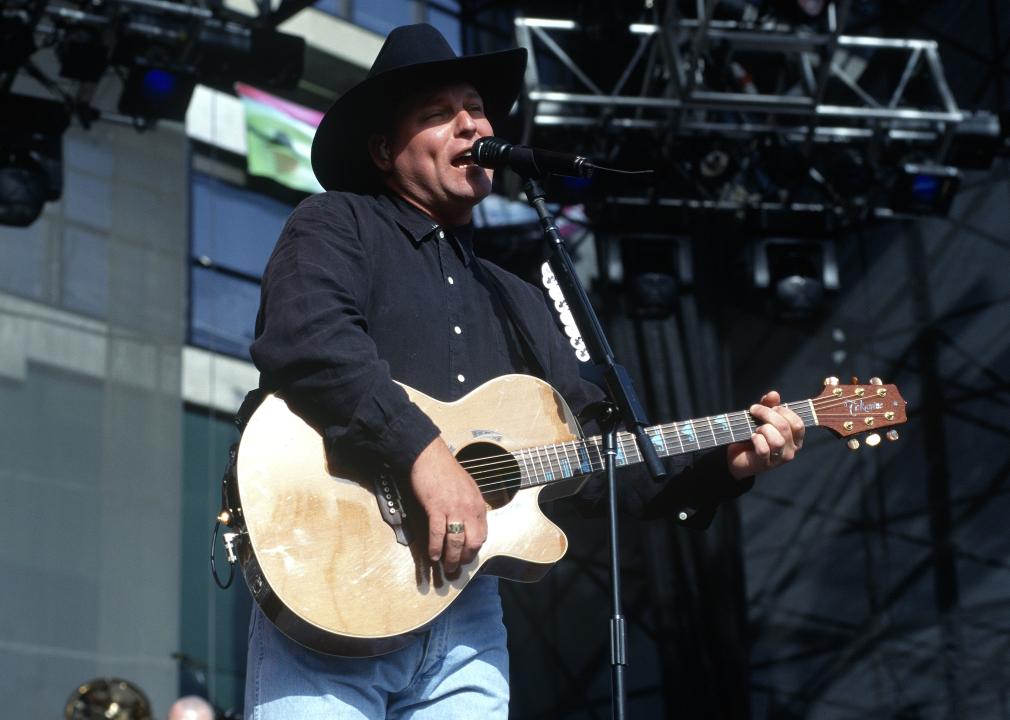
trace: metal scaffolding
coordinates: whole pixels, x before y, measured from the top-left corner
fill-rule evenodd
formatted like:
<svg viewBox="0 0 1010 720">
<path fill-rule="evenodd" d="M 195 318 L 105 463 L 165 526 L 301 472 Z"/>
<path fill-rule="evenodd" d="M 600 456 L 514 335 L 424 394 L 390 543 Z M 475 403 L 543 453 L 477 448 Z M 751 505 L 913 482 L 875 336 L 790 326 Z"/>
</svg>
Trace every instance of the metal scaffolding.
<svg viewBox="0 0 1010 720">
<path fill-rule="evenodd" d="M 517 17 L 514 24 L 518 43 L 530 52 L 524 95 L 529 104 L 532 126 L 596 127 L 605 130 L 643 129 L 684 134 L 719 134 L 727 138 L 777 132 L 793 140 L 851 142 L 885 135 L 889 139 L 930 144 L 949 139 L 954 129 L 970 115 L 958 106 L 946 81 L 936 41 L 842 35 L 834 3 L 829 6 L 829 33 L 808 31 L 777 23 L 756 24 L 712 19 L 715 2 L 708 1 L 695 19 L 681 16 L 673 7 L 662 25 L 635 23 L 614 30 L 637 37 L 635 50 L 627 61 L 617 83 L 606 90 L 573 60 L 555 35 L 579 33 L 582 28 L 573 20 Z M 786 93 L 762 93 L 752 86 L 741 92 L 708 87 L 704 78 L 704 50 L 716 43 L 725 44 L 732 50 L 755 50 L 779 55 L 782 67 L 794 69 L 799 82 Z M 846 65 L 854 58 L 878 50 L 893 52 L 904 69 L 884 102 L 861 84 L 859 75 Z M 913 106 L 906 96 L 911 78 L 923 70 L 937 97 L 937 107 Z M 559 62 L 579 83 L 579 91 L 557 89 L 542 80 L 544 61 Z M 850 102 L 824 102 L 826 92 L 833 83 L 845 86 Z M 642 77 L 637 93 L 627 85 L 635 75 Z M 942 141 L 935 159 L 942 162 L 945 150 Z"/>
<path fill-rule="evenodd" d="M 651 207 L 678 216 L 695 211 L 753 211 L 761 217 L 811 218 L 823 231 L 867 217 L 887 218 L 907 212 L 892 204 L 891 189 L 905 162 L 919 163 L 905 174 L 920 171 L 945 173 L 944 165 L 961 165 L 965 150 L 981 136 L 994 144 L 1000 131 L 995 115 L 972 113 L 959 107 L 946 79 L 936 40 L 844 34 L 849 1 L 828 2 L 822 28 L 789 25 L 755 16 L 731 20 L 716 18 L 717 0 L 698 0 L 696 17 L 684 16 L 674 1 L 654 13 L 655 23 L 628 22 L 603 29 L 607 37 L 599 43 L 600 29 L 572 19 L 518 17 L 513 21 L 518 43 L 530 52 L 524 90 L 524 143 L 593 142 L 595 151 L 613 160 L 645 136 L 660 150 L 690 138 L 707 137 L 736 147 L 738 156 L 750 156 L 741 170 L 768 166 L 768 158 L 757 158 L 758 141 L 790 147 L 803 155 L 803 181 L 821 190 L 816 197 L 801 197 L 789 192 L 760 192 L 744 181 L 708 191 L 696 181 L 705 168 L 676 171 L 695 182 L 690 192 L 657 185 L 612 193 L 605 200 L 612 207 Z M 885 170 L 871 200 L 839 191 L 812 158 L 851 152 L 862 167 Z M 591 41 L 604 52 L 585 53 Z M 763 71 L 759 81 L 751 74 L 754 67 Z M 630 161 L 642 162 L 641 152 Z"/>
</svg>

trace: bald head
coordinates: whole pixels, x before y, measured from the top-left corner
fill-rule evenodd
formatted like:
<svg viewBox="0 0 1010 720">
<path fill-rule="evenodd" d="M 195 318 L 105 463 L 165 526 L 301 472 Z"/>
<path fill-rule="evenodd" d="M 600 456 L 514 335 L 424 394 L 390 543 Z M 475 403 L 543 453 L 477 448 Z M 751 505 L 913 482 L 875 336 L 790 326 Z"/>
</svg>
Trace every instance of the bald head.
<svg viewBox="0 0 1010 720">
<path fill-rule="evenodd" d="M 197 696 L 191 696 L 180 697 L 171 707 L 168 713 L 167 720 L 214 720 L 215 714 L 213 707 L 205 700 Z"/>
</svg>

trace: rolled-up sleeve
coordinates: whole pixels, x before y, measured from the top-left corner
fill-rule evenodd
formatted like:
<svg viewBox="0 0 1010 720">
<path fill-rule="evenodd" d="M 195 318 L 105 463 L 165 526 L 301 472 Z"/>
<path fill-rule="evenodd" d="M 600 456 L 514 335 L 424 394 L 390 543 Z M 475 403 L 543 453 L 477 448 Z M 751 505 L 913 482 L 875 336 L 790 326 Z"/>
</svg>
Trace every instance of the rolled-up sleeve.
<svg viewBox="0 0 1010 720">
<path fill-rule="evenodd" d="M 260 373 L 262 390 L 282 393 L 308 421 L 319 427 L 330 444 L 359 458 L 382 460 L 399 472 L 407 472 L 422 449 L 440 434 L 438 428 L 407 396 L 405 390 L 391 378 L 389 365 L 379 357 L 374 341 L 369 337 L 365 312 L 371 276 L 368 251 L 351 208 L 344 204 L 322 203 L 317 197 L 303 203 L 289 218 L 265 271 L 255 339 L 249 350 Z"/>
</svg>

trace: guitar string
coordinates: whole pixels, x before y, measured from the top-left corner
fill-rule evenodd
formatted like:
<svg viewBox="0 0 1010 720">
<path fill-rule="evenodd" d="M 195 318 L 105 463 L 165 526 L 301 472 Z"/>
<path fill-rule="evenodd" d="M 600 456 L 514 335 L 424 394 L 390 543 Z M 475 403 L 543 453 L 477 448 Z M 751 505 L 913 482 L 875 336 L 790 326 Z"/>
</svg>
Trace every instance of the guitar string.
<svg viewBox="0 0 1010 720">
<path fill-rule="evenodd" d="M 555 444 L 521 449 L 515 452 L 488 456 L 470 461 L 462 461 L 461 465 L 469 471 L 474 470 L 481 472 L 483 468 L 494 466 L 509 465 L 518 460 L 526 461 L 523 457 L 517 459 L 517 455 L 525 452 L 530 463 L 537 459 L 543 466 L 544 460 L 539 457 L 540 452 L 549 453 L 550 448 L 558 446 Z M 712 431 L 713 436 L 720 436 L 724 439 L 717 441 L 716 445 L 726 444 L 724 440 L 727 436 L 733 438 L 746 427 L 747 432 L 751 432 L 751 414 L 744 415 L 742 420 L 739 416 L 745 411 L 737 411 L 732 414 L 738 416 L 727 423 L 723 422 L 718 424 L 729 427 L 729 431 L 722 429 Z M 693 426 L 697 421 L 723 417 L 729 418 L 729 413 L 687 421 L 666 424 L 670 429 L 660 431 L 656 436 L 662 437 L 664 444 L 669 448 L 668 438 L 676 436 L 678 440 L 677 444 L 683 447 L 684 443 L 679 439 L 683 432 L 676 428 L 690 422 Z M 829 408 L 837 407 L 854 398 L 861 397 L 854 395 L 850 397 L 834 396 L 813 401 L 814 407 Z M 796 406 L 792 409 L 805 416 L 812 422 L 810 415 L 809 401 L 799 401 L 788 404 Z M 850 413 L 840 414 L 817 412 L 818 417 L 829 418 L 852 417 Z M 688 446 L 692 443 L 699 445 L 698 449 L 701 449 L 699 441 L 688 439 Z M 629 434 L 625 433 L 621 439 L 622 444 L 627 442 Z M 537 451 L 535 459 L 530 451 Z M 583 444 L 589 439 L 581 438 Z M 552 463 L 548 456 L 547 463 Z M 578 443 L 578 440 L 568 442 Z M 637 452 L 637 445 L 633 448 Z"/>
<path fill-rule="evenodd" d="M 463 467 L 473 472 L 486 474 L 492 470 L 507 466 L 516 465 L 521 462 L 553 468 L 547 472 L 553 473 L 554 461 L 550 456 L 550 451 L 554 448 L 558 469 L 563 471 L 559 451 L 563 451 L 565 455 L 564 462 L 569 464 L 569 450 L 576 450 L 576 465 L 581 467 L 585 459 L 579 456 L 578 450 L 592 448 L 599 452 L 599 445 L 584 437 L 563 443 L 522 449 L 512 453 L 502 454 L 462 462 Z M 668 451 L 671 446 L 669 438 L 676 435 L 678 439 L 677 445 L 681 446 L 683 453 L 702 449 L 702 443 L 697 435 L 694 440 L 687 439 L 686 443 L 679 439 L 682 433 L 673 428 L 652 436 L 662 438 Z M 721 429 L 717 431 L 713 428 L 710 433 L 716 446 L 735 442 L 736 431 Z M 619 440 L 620 444 L 619 453 L 627 453 L 627 445 L 635 456 L 639 455 L 637 446 L 630 434 L 622 433 Z M 849 413 L 832 417 L 850 417 Z M 870 430 L 873 426 L 868 426 L 860 430 Z M 678 454 L 674 445 L 674 451 L 667 454 Z M 751 424 L 744 425 L 750 431 Z M 690 448 L 692 442 L 698 448 Z M 566 447 L 571 442 L 572 448 Z M 743 426 L 737 423 L 738 428 Z"/>
<path fill-rule="evenodd" d="M 742 418 L 738 417 L 730 419 L 729 423 L 717 423 L 729 427 L 729 431 L 722 429 L 715 432 L 724 433 L 729 433 L 732 437 L 741 432 L 746 428 L 749 432 L 752 423 L 748 420 L 753 416 L 747 415 Z M 492 455 L 470 461 L 465 461 L 461 463 L 464 467 L 478 469 L 488 464 L 495 464 L 483 462 L 489 460 L 493 461 L 501 457 L 506 463 L 515 457 L 515 453 L 506 453 L 508 454 Z M 688 422 L 695 423 L 701 420 L 705 420 L 710 418 L 699 418 L 695 420 L 671 423 L 666 425 L 670 428 L 665 430 L 660 430 L 659 434 L 663 436 L 664 440 L 669 437 L 678 436 L 682 434 L 682 430 L 678 430 L 676 426 L 682 426 Z M 801 401 L 798 403 L 792 403 L 796 405 L 803 405 L 804 407 L 795 408 L 798 412 L 807 416 L 812 422 L 813 418 L 809 418 L 809 408 L 805 407 L 808 401 Z M 524 448 L 515 452 L 519 453 L 532 450 L 547 452 L 551 445 L 538 446 L 540 447 Z M 732 414 L 739 416 L 742 411 L 737 411 Z M 722 417 L 722 415 L 710 416 L 716 418 Z M 664 426 L 660 425 L 655 428 L 661 428 Z M 730 414 L 725 414 L 728 419 Z M 747 438 L 751 435 L 748 431 Z M 689 443 L 693 441 L 688 440 Z"/>
<path fill-rule="evenodd" d="M 570 441 L 576 451 L 578 473 L 572 473 L 568 443 L 545 445 L 535 448 L 522 448 L 536 450 L 536 457 L 527 451 L 524 458 L 520 453 L 524 451 L 497 455 L 505 459 L 492 462 L 481 462 L 494 456 L 462 462 L 463 467 L 474 471 L 475 482 L 483 489 L 499 490 L 522 486 L 522 475 L 519 465 L 520 460 L 525 465 L 529 464 L 533 466 L 533 472 L 526 471 L 531 478 L 541 478 L 547 484 L 553 479 L 554 460 L 549 456 L 549 449 L 552 447 L 558 460 L 558 467 L 563 480 L 585 474 L 584 467 L 588 459 L 589 473 L 602 471 L 601 450 L 598 444 L 586 442 L 585 437 Z M 634 462 L 640 461 L 637 444 L 628 433 L 623 433 L 619 440 L 618 454 L 628 455 L 625 445 L 630 444 L 631 455 L 635 457 Z M 734 432 L 723 430 L 715 431 L 713 427 L 712 436 L 716 446 L 732 442 L 735 436 Z M 841 402 L 831 403 L 837 398 L 826 398 L 818 403 L 822 406 L 843 404 L 844 398 L 839 398 Z M 559 449 L 559 445 L 565 453 L 565 462 L 570 468 L 566 474 Z M 594 461 L 590 456 L 589 447 L 592 447 L 601 458 Z M 665 436 L 671 433 L 677 433 L 676 427 L 660 433 Z M 809 408 L 801 408 L 802 412 L 809 416 Z M 849 413 L 830 417 L 850 417 Z M 696 439 L 697 449 L 702 449 L 700 441 Z M 805 405 L 808 401 L 801 401 L 795 405 Z M 534 469 L 538 463 L 540 467 L 538 472 Z M 508 472 L 502 473 L 498 471 L 506 468 Z M 683 449 L 683 442 L 681 452 L 694 451 Z M 583 450 L 583 456 L 579 452 L 580 446 Z M 540 455 L 541 451 L 546 453 L 546 457 Z M 540 485 L 544 483 L 534 483 L 530 485 Z M 745 423 L 748 430 L 751 424 Z M 667 443 L 668 450 L 671 445 Z M 519 482 L 515 484 L 516 477 Z M 500 481 L 496 478 L 505 479 Z"/>
<path fill-rule="evenodd" d="M 485 470 L 474 475 L 475 481 L 482 491 L 492 491 L 523 487 L 523 476 L 518 463 L 510 465 L 507 471 L 503 472 L 496 470 Z M 596 458 L 589 457 L 588 452 L 585 459 L 575 466 L 577 471 L 571 472 L 572 466 L 566 474 L 563 468 L 559 468 L 558 478 L 552 470 L 544 471 L 544 463 L 541 461 L 541 472 L 529 472 L 527 476 L 541 481 L 526 483 L 531 486 L 547 484 L 555 480 L 564 480 L 599 471 L 603 469 L 602 454 L 597 447 Z M 628 463 L 618 463 L 619 468 Z M 636 457 L 632 460 L 636 463 L 640 460 Z"/>
</svg>

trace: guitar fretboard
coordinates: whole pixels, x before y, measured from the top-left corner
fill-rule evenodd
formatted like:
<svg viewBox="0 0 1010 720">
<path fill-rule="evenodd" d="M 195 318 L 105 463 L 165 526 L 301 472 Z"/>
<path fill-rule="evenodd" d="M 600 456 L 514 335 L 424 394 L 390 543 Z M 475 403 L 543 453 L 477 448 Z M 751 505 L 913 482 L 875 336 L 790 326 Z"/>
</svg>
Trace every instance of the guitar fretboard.
<svg viewBox="0 0 1010 720">
<path fill-rule="evenodd" d="M 703 450 L 750 439 L 758 425 L 747 410 L 648 427 L 646 431 L 659 457 L 668 457 Z M 563 443 L 527 448 L 513 452 L 512 456 L 518 464 L 520 473 L 518 485 L 523 488 L 547 484 L 603 470 L 604 466 L 603 437 L 595 436 Z M 616 450 L 616 465 L 620 467 L 641 462 L 642 457 L 634 436 L 626 432 L 619 432 Z M 818 424 L 812 400 L 784 404 L 796 413 L 808 427 Z M 482 481 L 480 469 L 471 470 L 478 482 Z M 489 473 L 485 479 L 492 479 Z"/>
</svg>

